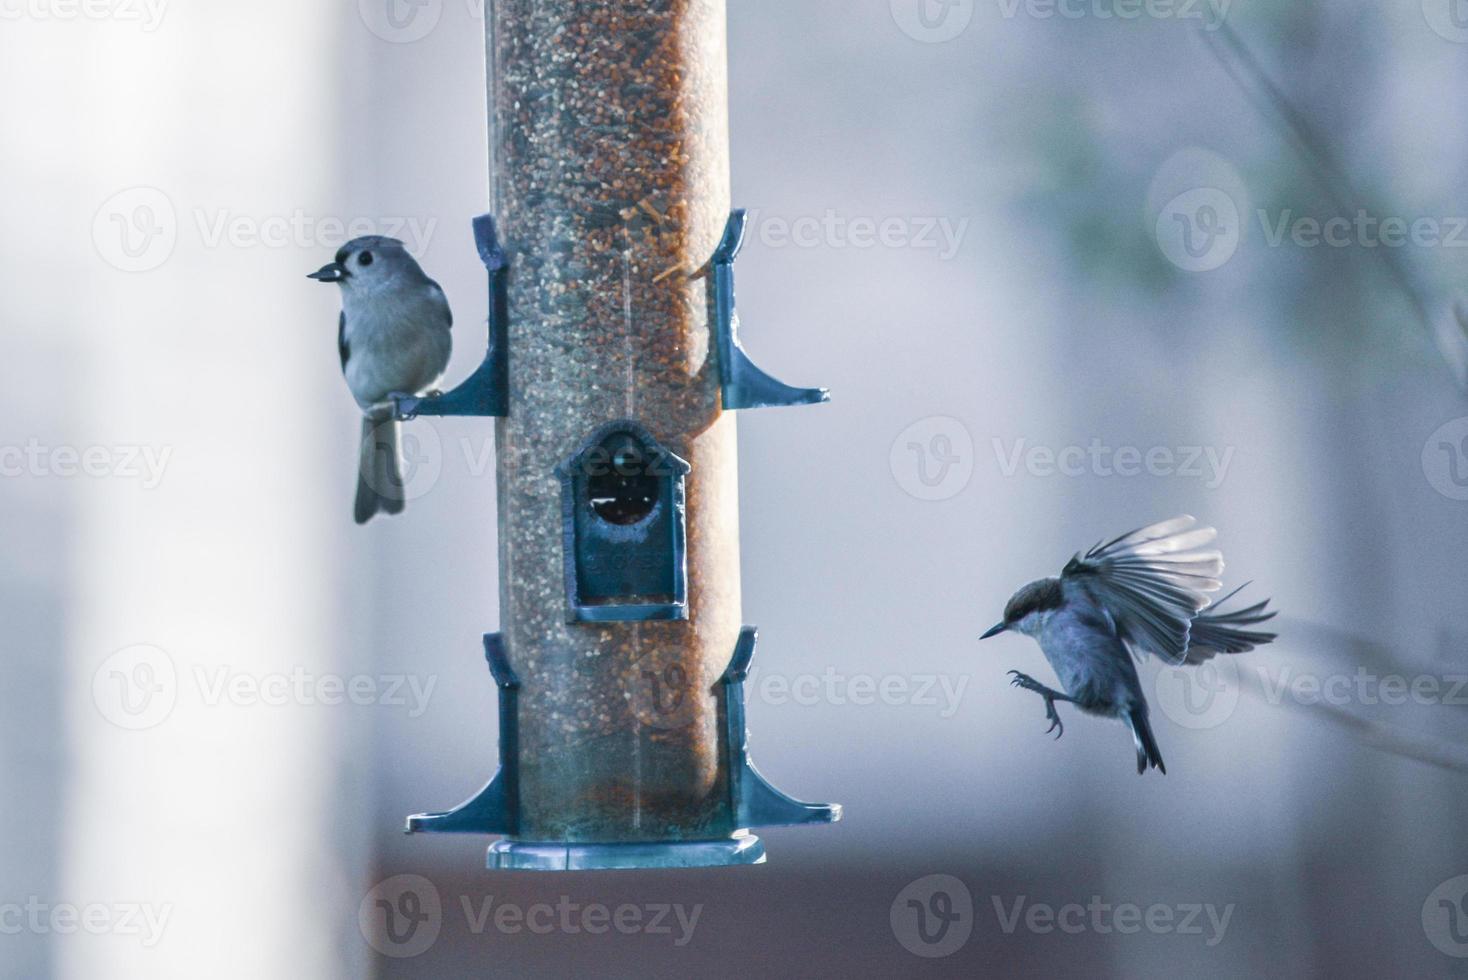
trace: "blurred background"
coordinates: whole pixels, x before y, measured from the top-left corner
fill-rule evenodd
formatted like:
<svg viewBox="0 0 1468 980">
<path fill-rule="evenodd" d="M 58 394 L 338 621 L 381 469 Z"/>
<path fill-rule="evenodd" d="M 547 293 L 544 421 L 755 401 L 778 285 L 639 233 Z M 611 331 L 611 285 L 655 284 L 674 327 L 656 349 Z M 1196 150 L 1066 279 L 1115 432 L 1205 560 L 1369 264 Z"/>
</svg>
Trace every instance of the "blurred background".
<svg viewBox="0 0 1468 980">
<path fill-rule="evenodd" d="M 487 202 L 482 10 L 471 0 L 208 4 L 195 0 L 0 0 L 3 384 L 0 388 L 0 607 L 7 679 L 0 692 L 0 974 L 7 977 L 846 976 L 1450 976 L 1468 965 L 1467 745 L 1468 412 L 1457 301 L 1468 243 L 1468 130 L 1457 102 L 1468 81 L 1468 5 L 1456 0 L 1236 0 L 1223 11 L 1192 0 L 867 0 L 838 4 L 742 0 L 729 10 L 735 202 L 755 211 L 739 274 L 745 342 L 781 378 L 833 388 L 833 405 L 741 418 L 744 616 L 763 636 L 748 693 L 753 758 L 787 792 L 847 806 L 838 826 L 764 831 L 766 867 L 685 873 L 488 875 L 482 839 L 404 837 L 403 816 L 458 804 L 494 772 L 497 704 L 479 638 L 498 626 L 492 425 L 416 422 L 412 500 L 404 518 L 356 529 L 349 518 L 358 421 L 337 370 L 337 295 L 304 279 L 355 233 L 396 234 L 446 288 L 459 322 L 451 382 L 478 363 L 487 296 L 468 222 Z M 1040 699 L 1007 686 L 1010 668 L 1052 679 L 1035 645 L 1019 637 L 976 644 L 1012 591 L 1100 539 L 1184 511 L 1219 527 L 1231 583 L 1283 610 L 1278 644 L 1202 673 L 1144 670 L 1169 775 L 1137 778 L 1125 729 L 1069 712 L 1063 740 L 1047 740 Z M 376 908 L 410 891 L 424 926 L 410 941 L 373 925 Z M 583 913 L 631 911 L 597 933 Z"/>
</svg>

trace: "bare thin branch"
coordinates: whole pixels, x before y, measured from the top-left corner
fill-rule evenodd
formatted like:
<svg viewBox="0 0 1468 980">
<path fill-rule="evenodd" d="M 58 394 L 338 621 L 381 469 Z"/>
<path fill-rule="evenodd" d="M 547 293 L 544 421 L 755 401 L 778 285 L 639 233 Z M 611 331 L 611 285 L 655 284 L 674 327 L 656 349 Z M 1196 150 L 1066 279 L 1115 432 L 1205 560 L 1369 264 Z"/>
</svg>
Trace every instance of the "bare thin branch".
<svg viewBox="0 0 1468 980">
<path fill-rule="evenodd" d="M 1258 113 L 1275 122 L 1311 165 L 1311 173 L 1341 214 L 1352 214 L 1363 208 L 1366 197 L 1356 188 L 1347 171 L 1314 128 L 1307 115 L 1291 102 L 1279 85 L 1270 77 L 1257 57 L 1226 21 L 1221 20 L 1215 30 L 1202 33 L 1208 48 Z M 1390 279 L 1398 287 L 1436 343 L 1459 387 L 1468 390 L 1468 327 L 1448 303 L 1435 300 L 1397 250 L 1380 248 L 1372 250 L 1382 261 Z"/>
<path fill-rule="evenodd" d="M 1308 703 L 1293 700 L 1282 702 L 1276 697 L 1269 697 L 1260 672 L 1240 671 L 1245 689 L 1277 706 L 1295 708 L 1350 733 L 1362 743 L 1383 752 L 1453 772 L 1468 773 L 1468 745 L 1456 741 L 1369 720 L 1343 707 L 1321 699 Z M 1387 646 L 1364 637 L 1318 623 L 1295 621 L 1284 623 L 1283 629 L 1290 642 L 1319 650 L 1336 659 L 1344 659 L 1358 666 L 1370 666 L 1384 673 L 1406 676 L 1422 669 L 1411 667 Z"/>
</svg>

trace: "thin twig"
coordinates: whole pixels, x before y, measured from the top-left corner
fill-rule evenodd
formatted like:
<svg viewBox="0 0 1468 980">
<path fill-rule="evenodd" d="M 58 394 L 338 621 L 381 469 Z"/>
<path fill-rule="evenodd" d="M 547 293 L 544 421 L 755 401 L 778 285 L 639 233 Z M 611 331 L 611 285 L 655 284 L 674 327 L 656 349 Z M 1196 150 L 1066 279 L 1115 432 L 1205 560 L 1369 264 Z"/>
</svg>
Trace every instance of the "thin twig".
<svg viewBox="0 0 1468 980">
<path fill-rule="evenodd" d="M 1260 672 L 1240 671 L 1246 689 L 1279 707 L 1288 704 L 1351 733 L 1362 743 L 1383 752 L 1453 772 L 1468 773 L 1468 746 L 1459 742 L 1370 720 L 1321 698 L 1309 703 L 1296 700 L 1285 702 L 1269 695 Z M 1307 637 L 1314 632 L 1315 640 L 1306 643 L 1325 651 L 1329 655 L 1358 664 L 1368 662 L 1386 672 L 1404 677 L 1412 671 L 1389 648 L 1372 640 L 1324 625 L 1297 621 L 1282 626 L 1293 642 L 1298 642 L 1302 626 Z"/>
<path fill-rule="evenodd" d="M 1336 208 L 1344 215 L 1361 209 L 1359 203 L 1366 199 L 1355 186 L 1348 173 L 1310 123 L 1308 116 L 1294 105 L 1264 69 L 1260 61 L 1226 21 L 1220 20 L 1216 30 L 1203 33 L 1210 51 L 1258 113 L 1279 123 L 1288 137 L 1314 166 L 1314 175 Z M 1372 250 L 1381 258 L 1389 275 L 1433 337 L 1460 388 L 1468 389 L 1468 323 L 1455 311 L 1431 300 L 1415 274 L 1392 248 Z"/>
<path fill-rule="evenodd" d="M 1468 773 L 1468 748 L 1452 742 L 1397 727 L 1367 720 L 1343 708 L 1321 701 L 1308 704 L 1290 702 L 1314 716 L 1329 722 L 1352 733 L 1364 744 L 1392 755 L 1420 762 L 1453 772 Z M 1247 679 L 1247 689 L 1262 696 L 1265 692 L 1261 681 L 1246 672 L 1241 672 Z"/>
</svg>

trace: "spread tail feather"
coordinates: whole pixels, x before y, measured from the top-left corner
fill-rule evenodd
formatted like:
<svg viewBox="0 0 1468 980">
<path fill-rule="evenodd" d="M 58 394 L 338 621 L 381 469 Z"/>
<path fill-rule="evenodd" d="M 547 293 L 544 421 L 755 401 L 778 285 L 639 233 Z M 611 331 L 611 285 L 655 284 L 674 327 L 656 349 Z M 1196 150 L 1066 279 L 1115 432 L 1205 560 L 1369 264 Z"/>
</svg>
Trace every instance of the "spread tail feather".
<svg viewBox="0 0 1468 980">
<path fill-rule="evenodd" d="M 368 415 L 363 417 L 359 462 L 359 473 L 353 517 L 358 525 L 366 524 L 378 513 L 392 515 L 400 513 L 404 510 L 405 492 L 400 468 L 398 444 L 398 423 L 390 417 Z"/>
<path fill-rule="evenodd" d="M 1191 666 L 1203 663 L 1219 654 L 1245 653 L 1274 641 L 1279 634 L 1252 629 L 1275 618 L 1277 612 L 1267 611 L 1268 599 L 1246 608 L 1224 613 L 1219 608 L 1240 592 L 1246 585 L 1227 596 L 1206 612 L 1193 619 L 1190 630 L 1189 645 L 1185 662 Z"/>
<path fill-rule="evenodd" d="M 1138 774 L 1144 774 L 1149 766 L 1157 769 L 1165 776 L 1166 768 L 1150 725 L 1146 707 L 1138 707 L 1131 710 L 1128 716 L 1128 722 L 1132 730 L 1136 747 Z"/>
</svg>

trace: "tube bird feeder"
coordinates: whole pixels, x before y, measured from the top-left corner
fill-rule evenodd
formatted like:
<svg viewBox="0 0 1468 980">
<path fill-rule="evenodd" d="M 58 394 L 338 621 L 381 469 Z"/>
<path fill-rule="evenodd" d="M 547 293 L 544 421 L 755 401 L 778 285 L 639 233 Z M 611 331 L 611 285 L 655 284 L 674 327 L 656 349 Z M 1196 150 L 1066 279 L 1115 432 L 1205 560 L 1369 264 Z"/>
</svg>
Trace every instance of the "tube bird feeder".
<svg viewBox="0 0 1468 980">
<path fill-rule="evenodd" d="M 492 216 L 475 220 L 476 240 L 490 280 L 489 346 L 484 363 L 464 384 L 442 396 L 399 400 L 397 414 L 495 417 L 502 630 L 484 640 L 500 701 L 499 771 L 484 790 L 454 811 L 409 817 L 408 832 L 499 835 L 488 856 L 489 868 L 536 870 L 729 865 L 763 862 L 765 849 L 749 828 L 836 821 L 841 807 L 800 803 L 769 786 L 747 759 L 743 686 L 756 638 L 741 618 L 735 409 L 822 403 L 826 391 L 785 386 L 754 366 L 739 341 L 732 269 L 744 237 L 745 214 L 730 210 L 725 0 L 585 3 L 581 0 L 492 0 L 487 6 Z"/>
</svg>

